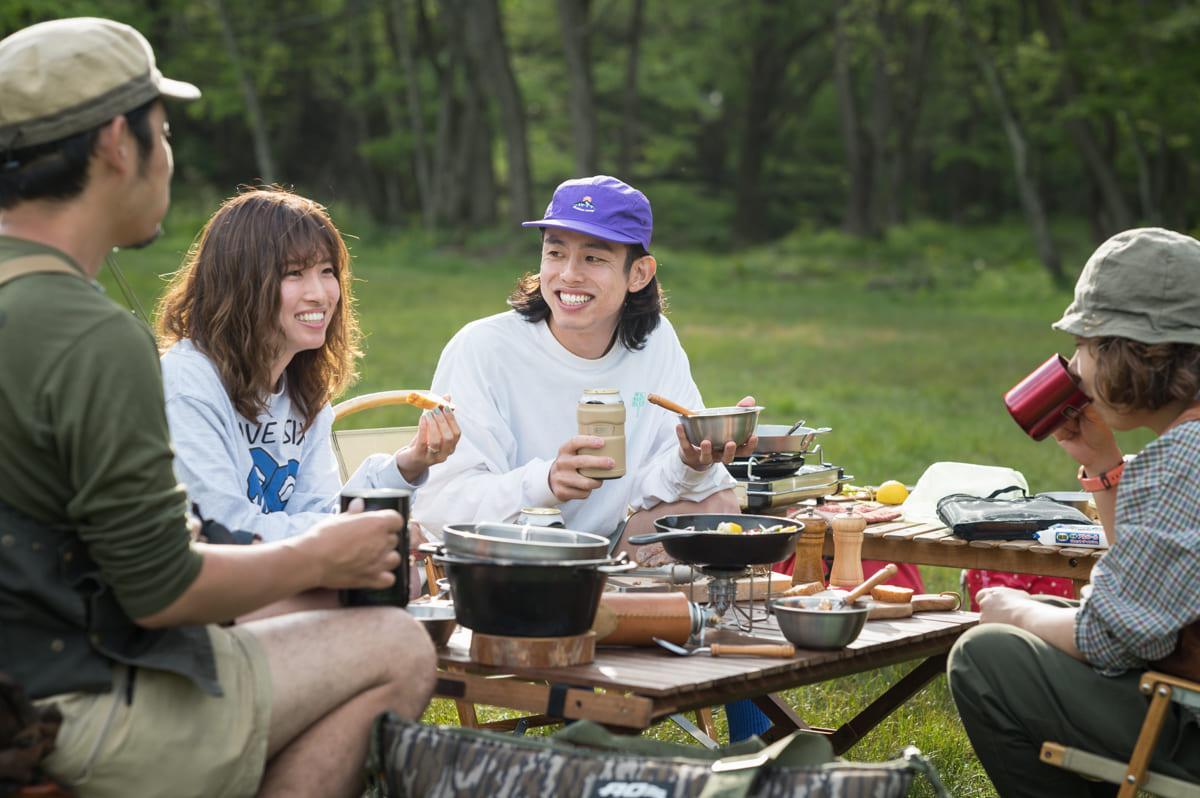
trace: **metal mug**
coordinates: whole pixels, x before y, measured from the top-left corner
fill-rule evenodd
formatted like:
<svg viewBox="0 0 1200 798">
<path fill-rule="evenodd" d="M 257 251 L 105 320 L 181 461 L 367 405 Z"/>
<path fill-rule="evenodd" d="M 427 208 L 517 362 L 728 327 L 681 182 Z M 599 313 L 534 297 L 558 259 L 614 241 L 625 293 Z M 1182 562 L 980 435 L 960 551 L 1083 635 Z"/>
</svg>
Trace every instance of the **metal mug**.
<svg viewBox="0 0 1200 798">
<path fill-rule="evenodd" d="M 406 607 L 409 596 L 409 539 L 407 526 L 409 518 L 411 491 L 395 489 L 372 489 L 352 490 L 342 490 L 340 498 L 341 511 L 345 513 L 352 499 L 361 498 L 364 502 L 363 511 L 386 509 L 397 510 L 405 522 L 399 533 L 397 549 L 401 556 L 401 563 L 393 572 L 396 578 L 391 588 L 377 589 L 347 589 L 339 591 L 339 599 L 344 606 L 391 606 Z"/>
<path fill-rule="evenodd" d="M 1079 389 L 1077 381 L 1067 368 L 1068 360 L 1060 354 L 1055 354 L 1006 393 L 1004 399 L 1005 405 L 1016 422 L 1034 441 L 1041 441 L 1069 419 L 1077 417 L 1091 400 Z"/>
</svg>

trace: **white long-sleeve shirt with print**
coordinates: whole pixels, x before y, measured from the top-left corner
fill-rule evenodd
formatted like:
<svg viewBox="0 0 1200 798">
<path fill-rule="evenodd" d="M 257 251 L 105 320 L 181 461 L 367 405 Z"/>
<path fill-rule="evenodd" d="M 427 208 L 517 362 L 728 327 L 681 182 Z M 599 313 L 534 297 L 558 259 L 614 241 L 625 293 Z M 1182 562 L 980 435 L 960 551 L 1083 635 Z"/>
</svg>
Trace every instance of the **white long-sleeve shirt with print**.
<svg viewBox="0 0 1200 798">
<path fill-rule="evenodd" d="M 438 538 L 447 523 L 513 522 L 524 507 L 559 506 L 567 528 L 611 536 L 630 509 L 647 509 L 665 501 L 700 500 L 736 484 L 725 468 L 719 464 L 702 472 L 691 469 L 681 461 L 675 432 L 678 416 L 645 401 L 650 392 L 669 397 L 685 406 L 703 407 L 700 392 L 691 376 L 689 362 L 672 326 L 664 316 L 642 350 L 630 351 L 617 344 L 603 357 L 593 360 L 577 357 L 560 345 L 545 323 L 529 323 L 514 310 L 474 321 L 460 330 L 443 349 L 432 383 L 434 393 L 451 395 L 463 435 L 455 452 L 445 462 L 431 468 L 428 480 L 415 499 L 413 514 L 428 534 Z M 547 475 L 560 447 L 578 433 L 576 407 L 584 389 L 618 388 L 625 403 L 626 476 L 606 481 L 586 499 L 560 503 L 550 489 Z"/>
<path fill-rule="evenodd" d="M 175 455 L 175 471 L 203 516 L 235 529 L 251 530 L 266 540 L 277 540 L 300 534 L 337 511 L 342 485 L 330 439 L 334 411 L 327 403 L 309 429 L 302 432 L 303 421 L 294 411 L 286 389 L 270 396 L 265 414 L 251 422 L 235 411 L 213 362 L 187 339 L 172 346 L 161 358 L 167 414 Z M 403 478 L 391 453 L 372 454 L 347 481 L 346 488 L 416 488 Z"/>
</svg>

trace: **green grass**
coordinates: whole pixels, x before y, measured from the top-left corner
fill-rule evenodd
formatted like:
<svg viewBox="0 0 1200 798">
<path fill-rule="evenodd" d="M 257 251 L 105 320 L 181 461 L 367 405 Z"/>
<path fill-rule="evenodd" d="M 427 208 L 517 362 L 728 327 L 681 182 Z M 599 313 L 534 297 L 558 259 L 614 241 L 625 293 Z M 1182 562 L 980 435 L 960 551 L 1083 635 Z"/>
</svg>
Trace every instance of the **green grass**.
<svg viewBox="0 0 1200 798">
<path fill-rule="evenodd" d="M 821 439 L 826 460 L 840 465 L 862 485 L 897 479 L 912 485 L 930 463 L 947 460 L 1014 467 L 1024 473 L 1032 491 L 1076 489 L 1073 462 L 1052 442 L 1035 443 L 1022 434 L 1003 408 L 1003 393 L 1053 352 L 1070 353 L 1074 342 L 1049 328 L 1072 297 L 1052 284 L 1035 262 L 1026 232 L 1020 226 L 968 229 L 918 224 L 893 232 L 884 242 L 864 242 L 831 233 L 802 233 L 755 251 L 731 254 L 672 249 L 668 241 L 656 246 L 660 279 L 668 293 L 670 317 L 688 351 L 696 380 L 709 405 L 730 404 L 750 393 L 766 408 L 761 423 L 790 423 L 799 419 L 834 430 Z M 504 300 L 518 275 L 538 267 L 535 236 L 495 234 L 433 248 L 422 236 L 359 229 L 334 215 L 352 240 L 357 295 L 367 348 L 355 394 L 388 388 L 428 386 L 441 348 L 458 327 L 475 318 L 507 309 Z M 955 796 L 995 795 L 972 753 L 944 683 L 940 677 L 846 754 L 850 759 L 877 760 L 891 758 L 911 743 L 931 757 Z M 864 706 L 908 668 L 901 666 L 789 692 L 786 698 L 814 725 L 833 725 Z M 118 253 L 118 261 L 148 312 L 161 289 L 161 276 L 177 267 L 205 213 L 184 209 L 172 212 L 168 226 L 172 234 L 147 251 Z M 415 408 L 388 408 L 348 419 L 348 425 L 414 424 Z M 1057 232 L 1071 273 L 1081 267 L 1092 246 L 1075 230 Z M 957 570 L 925 568 L 928 590 L 956 589 Z M 425 719 L 453 723 L 453 705 L 435 700 Z M 1148 438 L 1138 434 L 1121 434 L 1125 451 L 1136 451 Z M 648 732 L 663 739 L 686 739 L 669 723 Z M 110 275 L 100 279 L 119 298 Z"/>
</svg>

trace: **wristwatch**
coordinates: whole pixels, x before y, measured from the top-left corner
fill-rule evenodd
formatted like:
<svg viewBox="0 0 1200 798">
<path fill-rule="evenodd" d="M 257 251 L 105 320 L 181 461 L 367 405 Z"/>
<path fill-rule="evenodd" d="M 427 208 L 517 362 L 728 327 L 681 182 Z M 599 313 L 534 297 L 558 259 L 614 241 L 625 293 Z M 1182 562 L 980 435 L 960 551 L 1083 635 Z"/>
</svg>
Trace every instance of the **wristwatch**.
<svg viewBox="0 0 1200 798">
<path fill-rule="evenodd" d="M 1081 485 L 1085 490 L 1092 492 L 1099 492 L 1109 490 L 1116 487 L 1120 480 L 1127 461 L 1122 460 L 1117 466 L 1094 477 L 1087 477 L 1083 466 L 1081 465 L 1078 472 L 1078 478 Z"/>
</svg>

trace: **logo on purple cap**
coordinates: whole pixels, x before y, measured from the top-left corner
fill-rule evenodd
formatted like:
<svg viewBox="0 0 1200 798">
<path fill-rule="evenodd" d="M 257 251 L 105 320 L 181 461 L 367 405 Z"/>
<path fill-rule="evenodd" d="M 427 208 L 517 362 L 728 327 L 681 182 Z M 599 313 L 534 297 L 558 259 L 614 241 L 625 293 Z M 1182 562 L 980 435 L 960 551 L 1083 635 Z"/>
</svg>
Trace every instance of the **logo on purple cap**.
<svg viewBox="0 0 1200 798">
<path fill-rule="evenodd" d="M 585 196 L 583 199 L 573 205 L 573 208 L 582 212 L 590 213 L 595 211 L 596 209 L 592 201 L 590 196 Z"/>
</svg>

